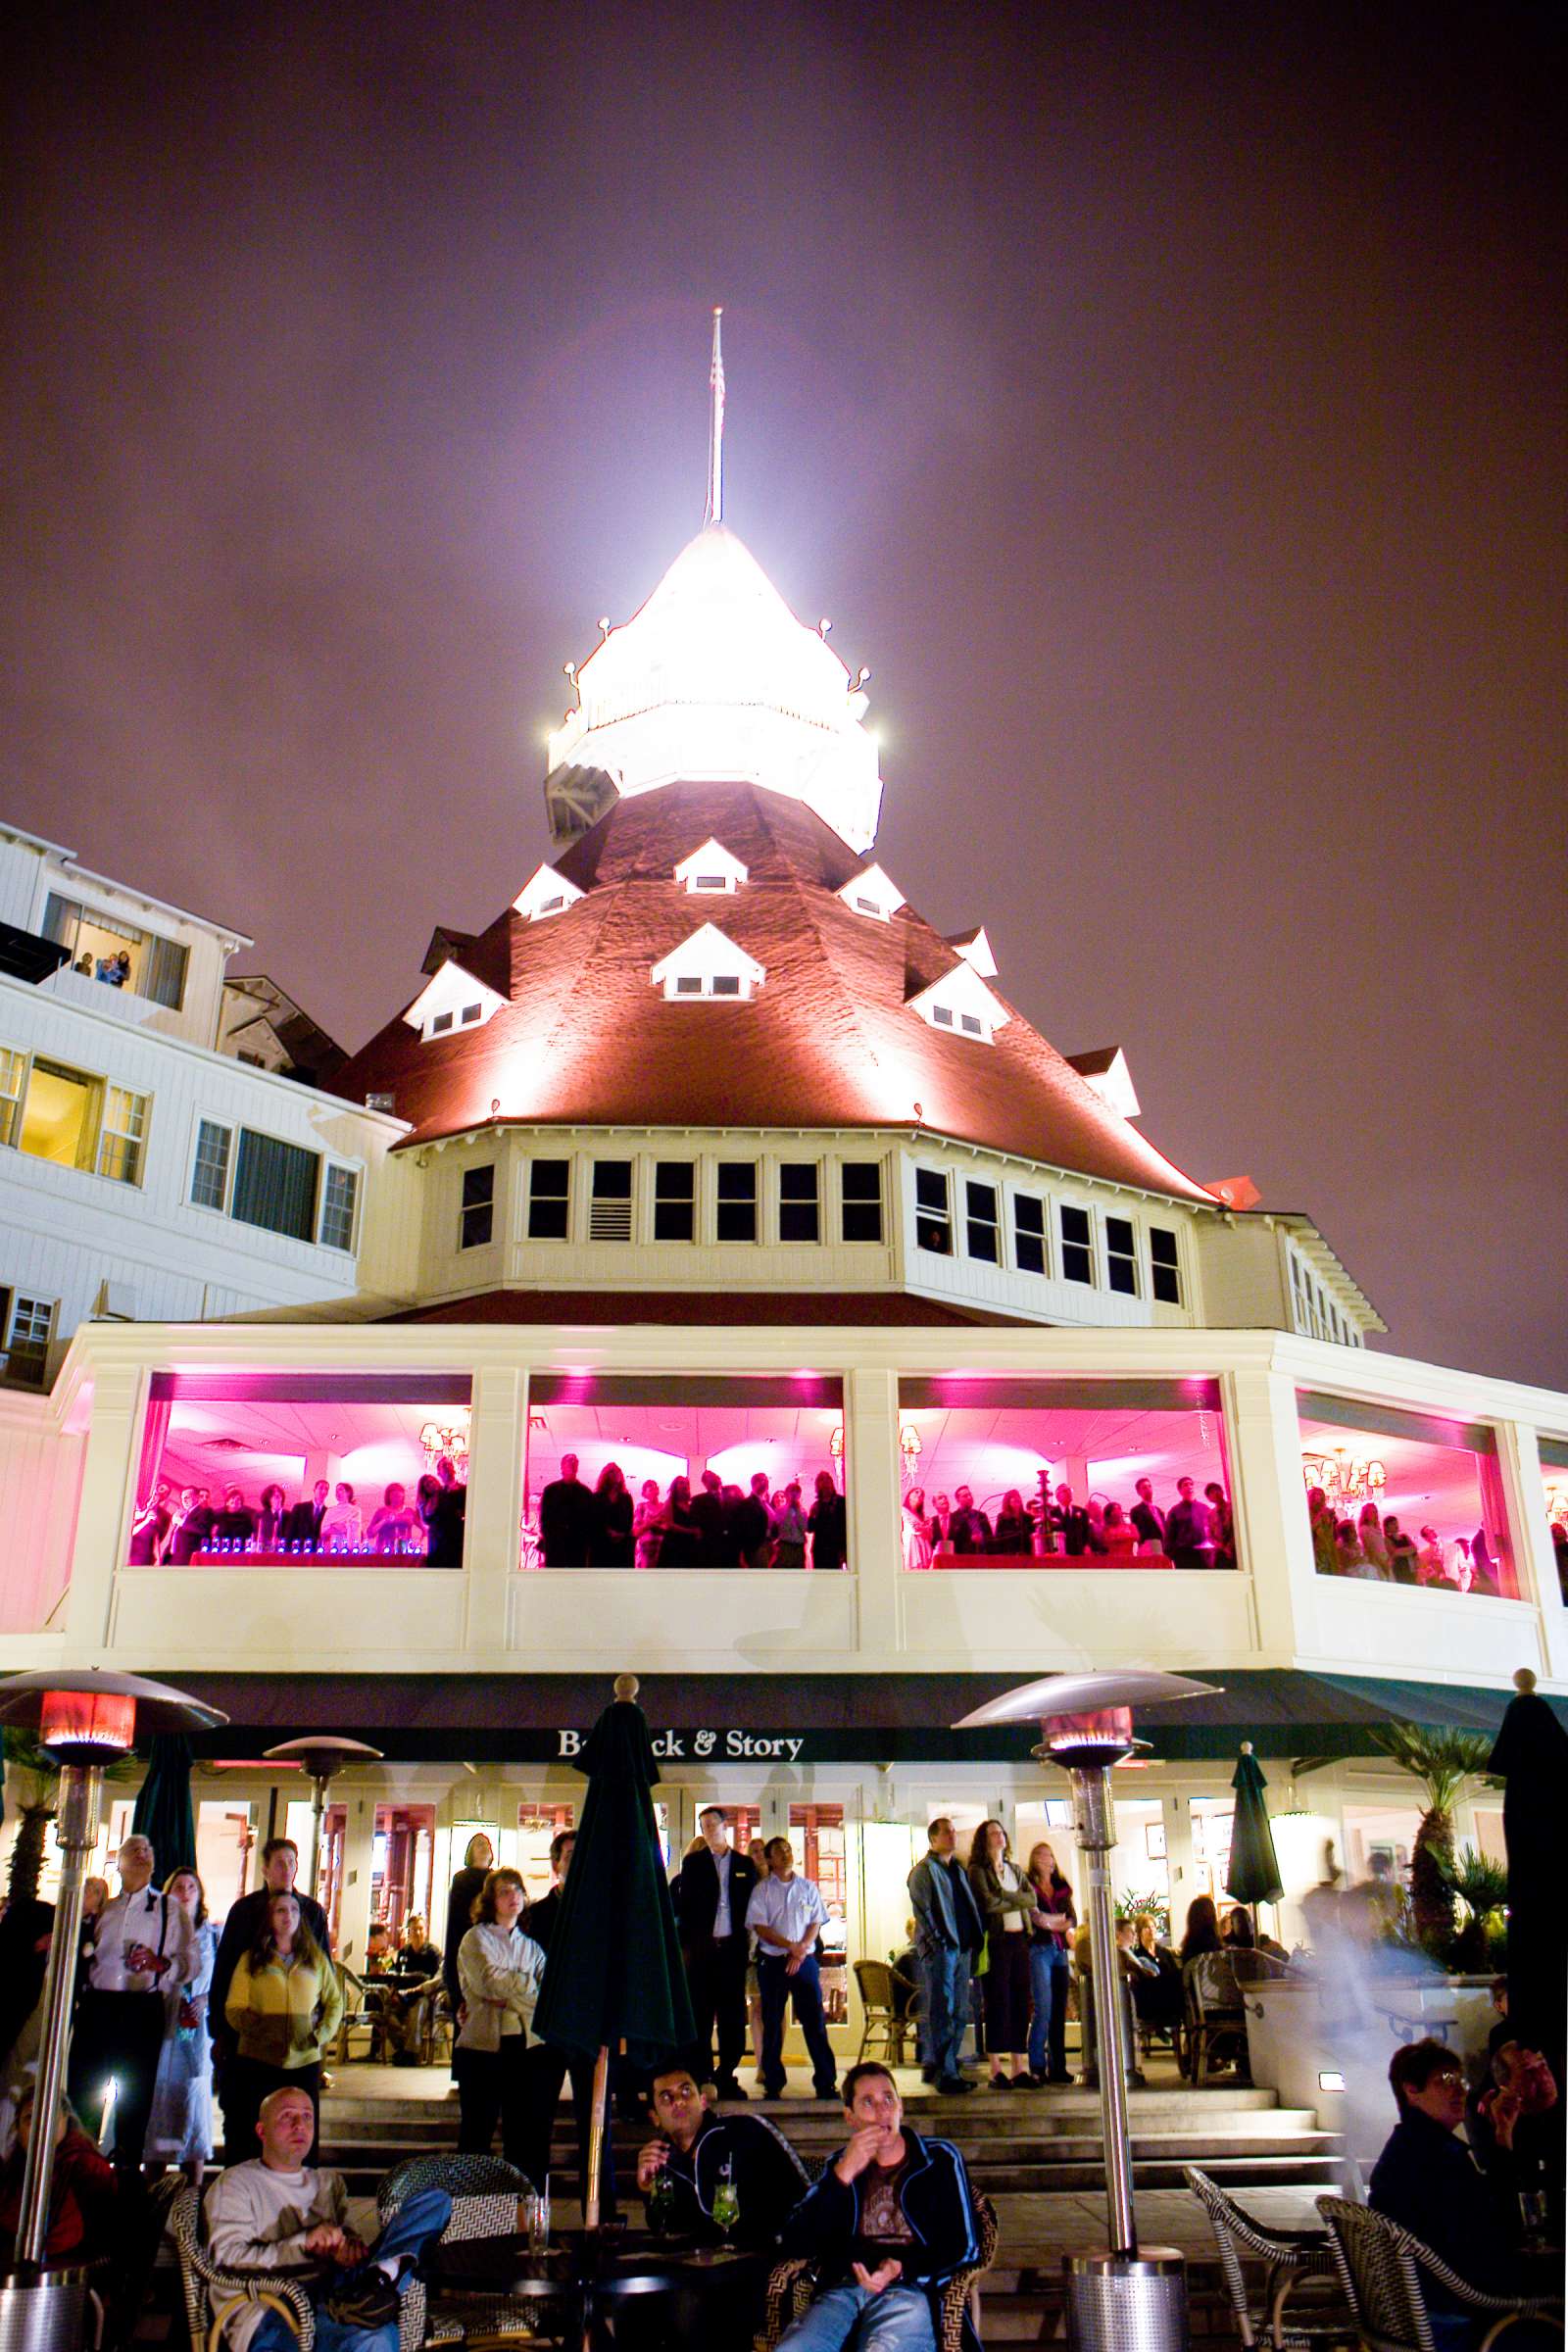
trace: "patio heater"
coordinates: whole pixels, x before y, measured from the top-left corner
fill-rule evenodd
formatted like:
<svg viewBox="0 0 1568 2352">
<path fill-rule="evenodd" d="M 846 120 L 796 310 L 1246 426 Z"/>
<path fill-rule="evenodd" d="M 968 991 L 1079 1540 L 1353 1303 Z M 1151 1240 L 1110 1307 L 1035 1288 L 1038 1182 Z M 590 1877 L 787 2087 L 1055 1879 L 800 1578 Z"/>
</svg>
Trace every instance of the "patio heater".
<svg viewBox="0 0 1568 2352">
<path fill-rule="evenodd" d="M 84 2269 L 42 2269 L 54 2161 L 53 2121 L 64 2085 L 87 1859 L 96 1837 L 103 1767 L 130 1751 L 137 1733 L 213 1728 L 228 1720 L 222 1713 L 165 1684 L 128 1675 L 90 1671 L 28 1672 L 0 1680 L 0 1722 L 34 1727 L 41 1744 L 61 1767 L 56 1836 L 64 1860 L 42 1995 L 43 2028 L 36 2072 L 34 2118 L 25 2160 L 13 2268 L 0 2275 L 0 2352 L 73 2352 L 82 2342 L 87 2273 Z"/>
<path fill-rule="evenodd" d="M 317 1896 L 322 1823 L 328 1787 L 334 1776 L 348 1764 L 382 1760 L 383 1751 L 357 1740 L 337 1736 L 308 1735 L 284 1742 L 264 1751 L 266 1759 L 299 1763 L 313 1783 L 311 1856 L 305 1890 Z"/>
<path fill-rule="evenodd" d="M 1174 2248 L 1139 2248 L 1133 2195 L 1120 1984 L 1114 1937 L 1109 1857 L 1117 1841 L 1109 1773 L 1137 1747 L 1132 1722 L 1133 1704 L 1214 1695 L 1214 1686 L 1150 1669 L 1053 1675 L 1004 1694 L 961 1719 L 955 1729 L 964 1730 L 1034 1718 L 1042 1724 L 1043 1741 L 1031 1751 L 1038 1760 L 1065 1769 L 1071 1781 L 1077 1840 L 1084 1858 L 1097 2027 L 1097 2049 L 1110 2240 L 1108 2250 L 1064 2255 L 1066 2332 L 1074 2352 L 1185 2352 L 1189 2334 L 1184 2257 Z"/>
</svg>

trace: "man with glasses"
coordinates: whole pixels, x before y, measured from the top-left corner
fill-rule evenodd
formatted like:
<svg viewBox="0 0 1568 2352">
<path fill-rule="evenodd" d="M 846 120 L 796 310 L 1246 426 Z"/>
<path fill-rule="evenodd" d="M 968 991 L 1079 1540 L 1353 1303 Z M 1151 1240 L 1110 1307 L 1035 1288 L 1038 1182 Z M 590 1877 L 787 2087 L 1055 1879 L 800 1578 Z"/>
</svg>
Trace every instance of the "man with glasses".
<svg viewBox="0 0 1568 2352">
<path fill-rule="evenodd" d="M 1466 2085 L 1458 2056 L 1432 2037 L 1396 2049 L 1388 2073 L 1399 2118 L 1372 2172 L 1368 2195 L 1369 2206 L 1413 2234 L 1478 2291 L 1511 2298 L 1525 2291 L 1518 2255 L 1519 2221 L 1509 2202 L 1484 2176 L 1469 2148 L 1454 2135 L 1465 2119 Z M 1424 2272 L 1420 2278 L 1439 2352 L 1460 2352 L 1478 2338 L 1477 2318 Z"/>
</svg>

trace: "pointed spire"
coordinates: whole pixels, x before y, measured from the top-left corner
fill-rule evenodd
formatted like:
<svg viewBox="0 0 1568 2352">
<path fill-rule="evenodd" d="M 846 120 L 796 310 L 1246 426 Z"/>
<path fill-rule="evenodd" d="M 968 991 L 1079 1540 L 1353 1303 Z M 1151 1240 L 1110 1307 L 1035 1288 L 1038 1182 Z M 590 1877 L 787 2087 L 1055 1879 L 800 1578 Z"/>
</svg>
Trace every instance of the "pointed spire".
<svg viewBox="0 0 1568 2352">
<path fill-rule="evenodd" d="M 725 390 L 721 344 L 722 306 L 715 306 L 712 313 L 712 341 L 710 374 L 710 390 L 711 398 L 708 488 L 705 523 L 719 524 L 722 520 L 722 441 Z"/>
</svg>

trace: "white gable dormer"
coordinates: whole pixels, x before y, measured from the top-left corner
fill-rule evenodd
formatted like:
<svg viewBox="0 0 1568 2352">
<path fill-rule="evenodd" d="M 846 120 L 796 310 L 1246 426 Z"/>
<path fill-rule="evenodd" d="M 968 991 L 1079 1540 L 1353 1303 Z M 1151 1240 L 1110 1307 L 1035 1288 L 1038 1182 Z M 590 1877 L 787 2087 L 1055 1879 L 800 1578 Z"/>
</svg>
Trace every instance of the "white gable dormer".
<svg viewBox="0 0 1568 2352">
<path fill-rule="evenodd" d="M 539 865 L 513 904 L 514 911 L 528 921 L 537 921 L 561 912 L 585 895 L 580 888 L 547 862 Z"/>
<path fill-rule="evenodd" d="M 997 976 L 999 968 L 983 925 L 969 932 L 950 937 L 947 943 L 986 980 Z"/>
<path fill-rule="evenodd" d="M 906 904 L 905 898 L 878 864 L 873 863 L 855 876 L 838 890 L 836 895 L 852 911 L 883 921 L 889 921 L 895 912 Z"/>
<path fill-rule="evenodd" d="M 989 1043 L 1011 1016 L 1007 1009 L 969 963 L 960 961 L 955 968 L 907 1000 L 908 1006 L 932 1028 Z"/>
<path fill-rule="evenodd" d="M 674 868 L 674 878 L 689 895 L 718 896 L 736 894 L 746 883 L 750 874 L 748 867 L 714 838 L 710 838 Z"/>
<path fill-rule="evenodd" d="M 1124 1051 L 1118 1047 L 1066 1057 L 1098 1097 L 1122 1117 L 1131 1120 L 1141 1116 L 1141 1106 L 1134 1088 Z"/>
<path fill-rule="evenodd" d="M 482 1027 L 507 1001 L 494 990 L 450 957 L 443 963 L 402 1017 L 412 1027 L 419 1029 L 425 1042 L 468 1029 Z"/>
<path fill-rule="evenodd" d="M 666 1001 L 696 1001 L 702 999 L 750 1000 L 765 979 L 765 969 L 710 923 L 706 923 L 650 970 L 651 983 L 662 987 Z"/>
</svg>

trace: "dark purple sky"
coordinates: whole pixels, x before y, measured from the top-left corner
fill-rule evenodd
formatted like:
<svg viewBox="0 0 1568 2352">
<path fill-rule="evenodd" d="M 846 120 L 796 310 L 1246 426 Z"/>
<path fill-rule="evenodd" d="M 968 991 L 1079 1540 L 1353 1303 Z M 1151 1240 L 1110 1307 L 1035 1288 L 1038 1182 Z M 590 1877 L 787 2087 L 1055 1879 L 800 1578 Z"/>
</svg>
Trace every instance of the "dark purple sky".
<svg viewBox="0 0 1568 2352">
<path fill-rule="evenodd" d="M 352 1045 L 410 996 L 432 924 L 486 921 L 543 854 L 542 735 L 602 612 L 625 618 L 702 517 L 708 303 L 727 303 L 728 517 L 804 617 L 831 613 L 843 658 L 868 662 L 887 784 L 882 858 L 941 927 L 988 923 L 1008 994 L 1063 1051 L 1122 1042 L 1155 1141 L 1200 1178 L 1250 1171 L 1271 1203 L 1311 1209 L 1409 1352 L 1568 1387 L 1565 1180 L 1565 150 L 1550 8 L 534 8 L 49 7 L 15 17 L 5 46 L 4 472 L 5 813 L 110 872 L 254 932 L 262 964 Z"/>
</svg>

